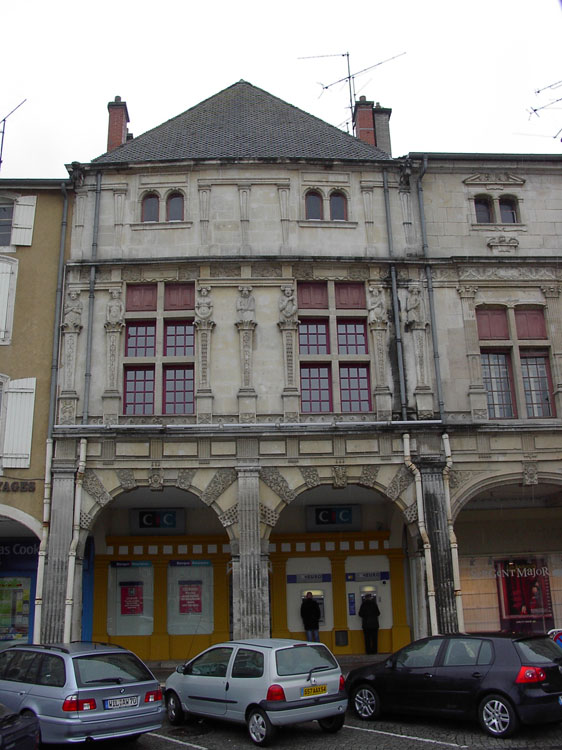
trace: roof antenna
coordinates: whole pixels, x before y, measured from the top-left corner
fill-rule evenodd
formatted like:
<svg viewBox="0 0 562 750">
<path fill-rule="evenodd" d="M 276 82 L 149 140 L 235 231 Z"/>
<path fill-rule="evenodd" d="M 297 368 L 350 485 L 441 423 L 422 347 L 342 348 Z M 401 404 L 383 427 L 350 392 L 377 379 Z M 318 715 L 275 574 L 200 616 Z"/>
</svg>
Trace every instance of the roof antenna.
<svg viewBox="0 0 562 750">
<path fill-rule="evenodd" d="M 0 121 L 0 128 L 1 126 L 0 135 L 0 169 L 1 171 L 3 149 L 5 132 L 6 125 L 6 121 L 11 114 L 12 114 L 21 106 L 28 100 L 25 99 L 19 104 Z"/>
<path fill-rule="evenodd" d="M 344 53 L 329 55 L 324 55 L 296 58 L 299 59 L 312 59 L 325 57 L 344 56 L 347 58 L 347 76 L 331 83 L 327 85 L 321 84 L 324 91 L 345 81 L 348 82 L 351 118 L 353 127 L 354 135 L 355 133 L 355 124 L 353 121 L 353 114 L 355 95 L 355 77 L 373 69 L 383 64 L 406 54 L 406 52 L 400 53 L 361 70 L 353 74 L 350 71 L 350 57 L 348 52 Z"/>
</svg>

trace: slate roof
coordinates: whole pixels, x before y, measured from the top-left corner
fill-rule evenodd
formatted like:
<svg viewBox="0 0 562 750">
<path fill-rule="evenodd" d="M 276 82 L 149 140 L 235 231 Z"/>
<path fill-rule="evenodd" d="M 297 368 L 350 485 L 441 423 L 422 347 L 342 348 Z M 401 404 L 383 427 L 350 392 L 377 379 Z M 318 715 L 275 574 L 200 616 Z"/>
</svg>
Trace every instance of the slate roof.
<svg viewBox="0 0 562 750">
<path fill-rule="evenodd" d="M 188 160 L 229 159 L 237 160 L 306 159 L 357 161 L 391 160 L 388 154 L 291 105 L 248 82 L 240 81 L 151 130 L 94 159 L 92 164 L 114 164 Z"/>
</svg>

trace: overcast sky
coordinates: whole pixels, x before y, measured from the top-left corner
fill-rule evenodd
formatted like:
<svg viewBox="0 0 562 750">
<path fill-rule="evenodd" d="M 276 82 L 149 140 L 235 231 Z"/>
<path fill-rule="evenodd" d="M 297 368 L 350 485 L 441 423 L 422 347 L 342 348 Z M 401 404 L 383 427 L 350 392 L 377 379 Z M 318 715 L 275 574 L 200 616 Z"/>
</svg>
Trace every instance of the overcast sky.
<svg viewBox="0 0 562 750">
<path fill-rule="evenodd" d="M 344 130 L 349 119 L 349 89 L 345 81 L 348 52 L 352 75 L 392 57 L 396 58 L 353 77 L 356 93 L 392 109 L 391 134 L 394 157 L 413 151 L 444 152 L 562 153 L 562 101 L 539 110 L 562 96 L 562 12 L 560 0 L 378 0 L 358 2 L 289 0 L 279 3 L 250 0 L 207 2 L 191 0 L 20 0 L 2 3 L 2 42 L 3 72 L 0 90 L 0 119 L 26 100 L 6 121 L 1 178 L 66 177 L 65 163 L 87 162 L 106 151 L 108 104 L 118 94 L 128 105 L 130 132 L 137 136 L 242 79 Z"/>
</svg>

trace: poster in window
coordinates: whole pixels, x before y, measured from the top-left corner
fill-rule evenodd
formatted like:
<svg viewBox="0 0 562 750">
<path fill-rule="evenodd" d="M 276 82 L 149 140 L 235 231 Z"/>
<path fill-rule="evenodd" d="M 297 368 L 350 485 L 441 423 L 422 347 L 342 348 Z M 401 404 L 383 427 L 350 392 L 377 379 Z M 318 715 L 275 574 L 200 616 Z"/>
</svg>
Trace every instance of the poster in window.
<svg viewBox="0 0 562 750">
<path fill-rule="evenodd" d="M 179 614 L 185 614 L 202 613 L 202 581 L 198 580 L 178 580 L 179 592 Z"/>
<path fill-rule="evenodd" d="M 544 632 L 554 627 L 548 566 L 543 558 L 528 557 L 495 561 L 495 573 L 497 581 L 500 607 L 500 621 L 502 630 L 518 632 Z"/>
<path fill-rule="evenodd" d="M 120 581 L 121 615 L 143 615 L 143 581 L 135 580 L 137 581 Z"/>
<path fill-rule="evenodd" d="M 29 631 L 30 578 L 0 578 L 0 640 L 5 641 L 20 640 L 27 642 Z"/>
</svg>

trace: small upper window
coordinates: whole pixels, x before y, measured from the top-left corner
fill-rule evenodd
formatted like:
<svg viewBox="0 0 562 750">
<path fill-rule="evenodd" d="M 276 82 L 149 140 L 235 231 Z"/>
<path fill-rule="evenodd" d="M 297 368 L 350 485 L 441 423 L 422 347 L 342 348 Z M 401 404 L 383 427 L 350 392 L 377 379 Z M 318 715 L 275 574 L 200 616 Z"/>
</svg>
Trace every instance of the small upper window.
<svg viewBox="0 0 562 750">
<path fill-rule="evenodd" d="M 517 201 L 511 197 L 504 197 L 499 200 L 501 223 L 519 223 L 517 207 Z"/>
<path fill-rule="evenodd" d="M 493 207 L 492 201 L 486 196 L 479 196 L 474 199 L 474 203 L 477 223 L 493 223 L 494 220 Z"/>
<path fill-rule="evenodd" d="M 306 195 L 306 219 L 319 220 L 323 220 L 323 203 L 322 196 L 316 191 L 309 191 Z"/>
<path fill-rule="evenodd" d="M 12 201 L 2 199 L 0 202 L 0 246 L 3 247 L 11 245 L 11 236 L 13 212 L 14 205 Z"/>
<path fill-rule="evenodd" d="M 347 221 L 347 200 L 345 195 L 341 192 L 333 192 L 330 196 L 330 217 L 332 221 Z"/>
<path fill-rule="evenodd" d="M 167 198 L 166 207 L 166 221 L 183 221 L 184 217 L 184 201 L 182 193 L 173 193 Z"/>
<path fill-rule="evenodd" d="M 148 194 L 143 198 L 142 205 L 142 211 L 141 222 L 158 222 L 159 218 L 159 199 L 157 195 L 153 194 Z"/>
</svg>

